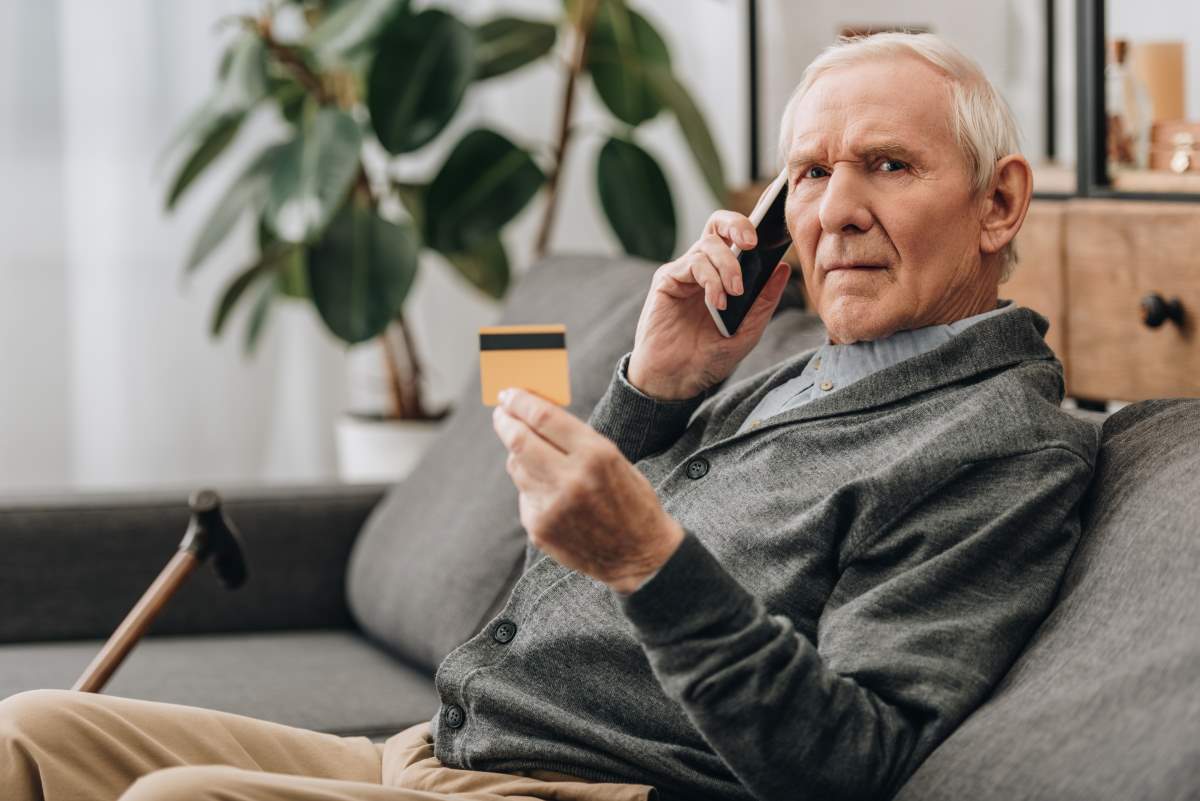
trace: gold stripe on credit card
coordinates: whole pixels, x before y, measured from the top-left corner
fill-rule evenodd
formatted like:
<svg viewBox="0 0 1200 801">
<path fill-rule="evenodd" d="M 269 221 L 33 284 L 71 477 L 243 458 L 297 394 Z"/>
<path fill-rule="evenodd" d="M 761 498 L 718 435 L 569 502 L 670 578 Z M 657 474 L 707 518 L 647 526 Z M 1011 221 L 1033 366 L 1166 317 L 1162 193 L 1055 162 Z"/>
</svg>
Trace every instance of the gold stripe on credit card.
<svg viewBox="0 0 1200 801">
<path fill-rule="evenodd" d="M 494 406 L 498 404 L 498 393 L 505 388 L 516 387 L 535 393 L 558 405 L 567 406 L 571 399 L 568 362 L 565 340 L 565 325 L 559 324 L 493 326 L 480 328 L 480 368 L 482 400 L 485 405 Z"/>
</svg>

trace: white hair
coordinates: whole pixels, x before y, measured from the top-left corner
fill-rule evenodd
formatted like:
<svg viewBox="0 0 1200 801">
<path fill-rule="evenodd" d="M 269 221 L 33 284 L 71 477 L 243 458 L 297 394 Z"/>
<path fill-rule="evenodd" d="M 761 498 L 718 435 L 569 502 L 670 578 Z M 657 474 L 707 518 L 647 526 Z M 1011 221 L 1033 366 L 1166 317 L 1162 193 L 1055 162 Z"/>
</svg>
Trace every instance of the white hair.
<svg viewBox="0 0 1200 801">
<path fill-rule="evenodd" d="M 915 57 L 932 66 L 948 78 L 952 108 L 951 129 L 972 172 L 972 188 L 976 195 L 986 190 L 994 179 L 998 160 L 1009 154 L 1019 153 L 1019 130 L 1009 106 L 987 78 L 978 64 L 942 38 L 926 33 L 889 32 L 865 36 L 843 37 L 820 53 L 807 67 L 783 111 L 779 144 L 781 162 L 785 164 L 793 133 L 795 108 L 819 77 L 837 68 L 888 58 Z M 1002 281 L 1009 277 L 1017 260 L 1015 245 L 1011 242 L 1001 251 Z"/>
</svg>

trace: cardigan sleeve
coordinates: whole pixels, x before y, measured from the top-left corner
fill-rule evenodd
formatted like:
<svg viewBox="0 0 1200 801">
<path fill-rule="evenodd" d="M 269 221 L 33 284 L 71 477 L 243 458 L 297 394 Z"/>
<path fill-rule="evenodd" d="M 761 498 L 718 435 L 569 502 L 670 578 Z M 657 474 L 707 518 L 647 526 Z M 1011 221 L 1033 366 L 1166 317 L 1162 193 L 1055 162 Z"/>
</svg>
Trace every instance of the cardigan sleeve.
<svg viewBox="0 0 1200 801">
<path fill-rule="evenodd" d="M 1093 466 L 1071 450 L 1055 448 L 965 464 L 913 502 L 890 524 L 843 547 L 836 584 L 820 617 L 816 644 L 799 633 L 787 617 L 772 614 L 723 567 L 690 530 L 672 558 L 636 592 L 618 599 L 666 693 L 677 701 L 709 744 L 755 797 L 764 801 L 801 798 L 850 799 L 890 797 L 940 741 L 986 698 L 1049 610 L 1080 532 L 1078 506 Z"/>
<path fill-rule="evenodd" d="M 627 373 L 631 353 L 627 353 L 619 360 L 608 388 L 592 411 L 588 423 L 595 430 L 612 440 L 631 463 L 664 450 L 674 444 L 688 427 L 691 416 L 705 399 L 715 392 L 716 387 L 688 399 L 671 401 L 658 400 L 641 392 L 628 382 Z"/>
</svg>

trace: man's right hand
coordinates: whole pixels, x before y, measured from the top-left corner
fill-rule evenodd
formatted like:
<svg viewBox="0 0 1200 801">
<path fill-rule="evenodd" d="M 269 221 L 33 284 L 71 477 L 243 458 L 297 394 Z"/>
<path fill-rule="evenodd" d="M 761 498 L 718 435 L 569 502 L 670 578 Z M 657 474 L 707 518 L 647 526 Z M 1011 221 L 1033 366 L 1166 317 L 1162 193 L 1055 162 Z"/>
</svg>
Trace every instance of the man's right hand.
<svg viewBox="0 0 1200 801">
<path fill-rule="evenodd" d="M 688 399 L 723 381 L 758 342 L 783 293 L 791 268 L 783 261 L 778 265 L 733 337 L 724 337 L 717 329 L 703 299 L 708 298 L 719 310 L 724 308 L 726 294 L 740 295 L 743 291 L 741 269 L 730 245 L 749 251 L 757 245 L 755 228 L 746 216 L 726 209 L 714 212 L 706 224 L 702 236 L 681 257 L 658 268 L 638 322 L 627 378 L 642 393 L 660 400 Z"/>
</svg>

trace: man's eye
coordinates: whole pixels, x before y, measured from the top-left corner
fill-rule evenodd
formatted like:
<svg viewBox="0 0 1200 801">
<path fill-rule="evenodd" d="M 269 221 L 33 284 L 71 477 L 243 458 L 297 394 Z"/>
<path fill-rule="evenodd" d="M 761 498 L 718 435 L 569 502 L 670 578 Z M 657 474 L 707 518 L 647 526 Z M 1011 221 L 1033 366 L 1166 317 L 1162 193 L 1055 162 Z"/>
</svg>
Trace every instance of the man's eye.
<svg viewBox="0 0 1200 801">
<path fill-rule="evenodd" d="M 901 171 L 907 168 L 908 165 L 904 162 L 896 159 L 887 159 L 880 163 L 880 169 L 885 172 L 894 172 Z"/>
<path fill-rule="evenodd" d="M 822 167 L 814 165 L 806 170 L 803 177 L 808 178 L 822 178 L 828 176 L 828 172 Z"/>
</svg>

